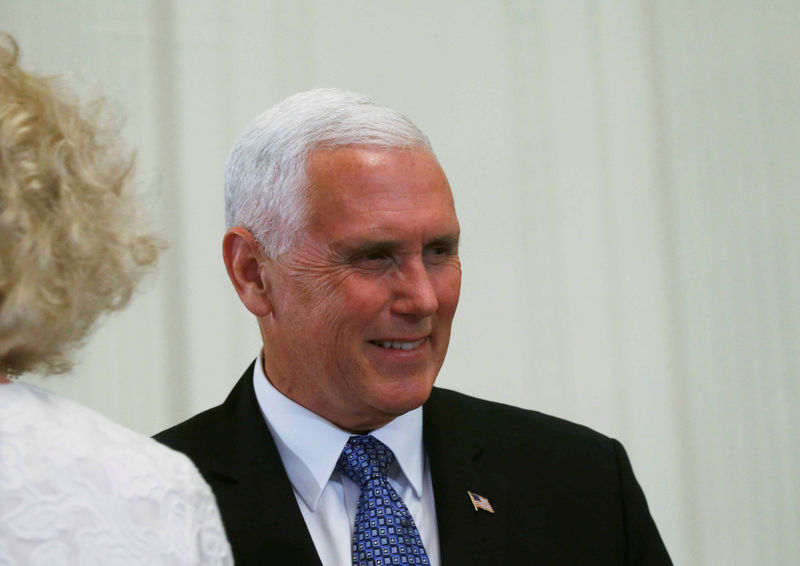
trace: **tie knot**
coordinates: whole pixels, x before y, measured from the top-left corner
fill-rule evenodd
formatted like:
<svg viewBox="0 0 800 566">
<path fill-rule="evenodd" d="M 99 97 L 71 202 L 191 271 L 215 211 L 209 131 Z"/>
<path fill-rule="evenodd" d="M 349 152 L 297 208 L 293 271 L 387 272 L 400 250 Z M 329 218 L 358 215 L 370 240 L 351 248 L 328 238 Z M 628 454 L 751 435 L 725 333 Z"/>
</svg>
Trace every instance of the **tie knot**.
<svg viewBox="0 0 800 566">
<path fill-rule="evenodd" d="M 373 481 L 386 478 L 387 468 L 394 460 L 394 454 L 387 446 L 371 435 L 351 436 L 338 459 L 337 468 L 360 486 L 367 485 Z"/>
</svg>

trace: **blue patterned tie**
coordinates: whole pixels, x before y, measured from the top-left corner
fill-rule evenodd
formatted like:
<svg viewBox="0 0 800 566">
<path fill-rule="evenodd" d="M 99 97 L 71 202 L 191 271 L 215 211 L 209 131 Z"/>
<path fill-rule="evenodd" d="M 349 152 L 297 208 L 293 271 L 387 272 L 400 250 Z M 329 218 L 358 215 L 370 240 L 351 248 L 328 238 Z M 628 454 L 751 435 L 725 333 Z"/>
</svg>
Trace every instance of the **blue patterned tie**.
<svg viewBox="0 0 800 566">
<path fill-rule="evenodd" d="M 419 533 L 410 513 L 400 497 L 387 480 L 387 468 L 394 460 L 394 455 L 388 447 L 371 435 L 350 437 L 337 462 L 337 469 L 353 480 L 360 488 L 360 493 L 354 528 L 352 544 L 352 566 L 381 566 L 397 564 L 428 565 L 429 561 Z"/>
</svg>

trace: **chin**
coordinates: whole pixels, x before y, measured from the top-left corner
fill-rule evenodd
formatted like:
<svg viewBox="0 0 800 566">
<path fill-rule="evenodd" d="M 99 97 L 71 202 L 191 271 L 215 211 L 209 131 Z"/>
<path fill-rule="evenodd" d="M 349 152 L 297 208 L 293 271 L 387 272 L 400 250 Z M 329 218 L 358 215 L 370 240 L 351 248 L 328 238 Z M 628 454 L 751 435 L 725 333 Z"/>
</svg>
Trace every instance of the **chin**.
<svg viewBox="0 0 800 566">
<path fill-rule="evenodd" d="M 380 404 L 386 413 L 398 416 L 415 409 L 425 403 L 430 395 L 435 378 L 424 377 L 419 377 L 412 380 L 403 380 L 383 390 L 380 395 Z"/>
</svg>

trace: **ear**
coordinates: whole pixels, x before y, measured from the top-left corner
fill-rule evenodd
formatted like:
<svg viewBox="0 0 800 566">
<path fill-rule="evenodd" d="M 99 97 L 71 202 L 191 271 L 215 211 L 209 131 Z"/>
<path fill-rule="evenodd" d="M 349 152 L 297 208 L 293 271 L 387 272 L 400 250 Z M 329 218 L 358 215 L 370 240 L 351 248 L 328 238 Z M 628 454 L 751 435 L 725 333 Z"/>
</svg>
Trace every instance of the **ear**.
<svg viewBox="0 0 800 566">
<path fill-rule="evenodd" d="M 260 244 L 249 231 L 241 227 L 234 227 L 226 231 L 223 238 L 222 249 L 224 262 L 229 276 L 241 301 L 248 310 L 257 317 L 263 317 L 272 312 L 271 287 L 268 274 L 270 270 L 265 268 L 264 263 L 270 261 L 266 257 Z"/>
</svg>

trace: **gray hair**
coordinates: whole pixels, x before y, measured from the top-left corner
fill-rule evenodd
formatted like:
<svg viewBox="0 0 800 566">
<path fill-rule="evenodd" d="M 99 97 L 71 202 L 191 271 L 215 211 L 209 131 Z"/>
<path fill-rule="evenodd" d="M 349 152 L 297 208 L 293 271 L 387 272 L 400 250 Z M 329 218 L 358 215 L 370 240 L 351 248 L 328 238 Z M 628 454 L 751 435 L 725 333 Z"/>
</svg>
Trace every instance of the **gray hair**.
<svg viewBox="0 0 800 566">
<path fill-rule="evenodd" d="M 309 155 L 316 150 L 350 146 L 397 148 L 421 147 L 433 153 L 429 140 L 410 120 L 395 110 L 378 105 L 362 95 L 337 89 L 314 89 L 292 95 L 255 118 L 236 142 L 227 160 L 225 175 L 225 204 L 227 228 L 241 226 L 249 230 L 261 244 L 269 257 L 276 257 L 292 247 L 307 218 L 307 197 L 309 186 L 306 166 Z"/>
</svg>

